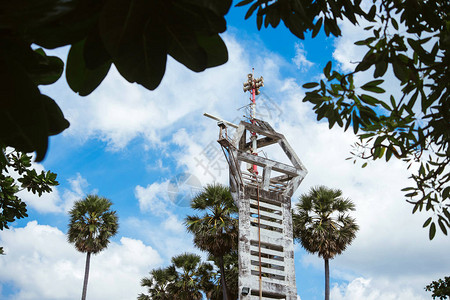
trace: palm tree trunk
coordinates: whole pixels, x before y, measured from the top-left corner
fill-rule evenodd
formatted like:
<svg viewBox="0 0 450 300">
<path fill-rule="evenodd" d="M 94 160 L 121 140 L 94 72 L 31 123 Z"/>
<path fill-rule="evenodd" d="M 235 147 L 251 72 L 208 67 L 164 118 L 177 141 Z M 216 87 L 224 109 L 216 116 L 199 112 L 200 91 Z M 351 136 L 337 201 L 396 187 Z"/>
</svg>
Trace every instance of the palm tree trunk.
<svg viewBox="0 0 450 300">
<path fill-rule="evenodd" d="M 330 291 L 329 284 L 329 259 L 327 258 L 324 259 L 325 263 L 325 300 L 329 300 Z"/>
<path fill-rule="evenodd" d="M 219 265 L 221 274 L 221 278 L 223 290 L 223 300 L 228 300 L 227 289 L 225 278 L 225 274 L 224 265 L 223 256 L 220 256 L 219 259 Z"/>
<path fill-rule="evenodd" d="M 87 289 L 88 281 L 89 272 L 90 260 L 91 252 L 87 252 L 86 262 L 85 271 L 84 282 L 83 287 L 82 298 L 80 299 L 85 300 L 86 298 Z"/>
</svg>

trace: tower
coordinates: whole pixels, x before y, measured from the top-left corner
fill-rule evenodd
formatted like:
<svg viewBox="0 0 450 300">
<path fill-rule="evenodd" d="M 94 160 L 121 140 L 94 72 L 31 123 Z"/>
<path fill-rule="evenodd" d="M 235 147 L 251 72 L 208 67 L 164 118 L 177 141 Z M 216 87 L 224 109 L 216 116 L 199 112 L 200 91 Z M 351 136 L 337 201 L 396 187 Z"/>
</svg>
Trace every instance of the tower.
<svg viewBox="0 0 450 300">
<path fill-rule="evenodd" d="M 256 118 L 256 96 L 263 85 L 263 78 L 255 79 L 252 74 L 248 74 L 248 80 L 244 85 L 244 92 L 249 91 L 251 95 L 250 100 L 251 113 L 248 121 L 242 121 L 237 125 L 214 117 L 218 122 L 220 129 L 218 142 L 221 146 L 229 166 L 230 185 L 233 198 L 239 209 L 239 299 L 243 300 L 260 299 L 274 299 L 297 300 L 297 293 L 295 279 L 293 237 L 291 206 L 291 197 L 307 173 L 306 169 L 283 135 L 277 132 L 266 122 Z M 278 144 L 286 155 L 291 164 L 287 164 L 264 157 L 258 155 L 258 150 L 273 144 Z M 233 138 L 229 138 L 227 130 L 229 126 L 236 128 Z"/>
</svg>

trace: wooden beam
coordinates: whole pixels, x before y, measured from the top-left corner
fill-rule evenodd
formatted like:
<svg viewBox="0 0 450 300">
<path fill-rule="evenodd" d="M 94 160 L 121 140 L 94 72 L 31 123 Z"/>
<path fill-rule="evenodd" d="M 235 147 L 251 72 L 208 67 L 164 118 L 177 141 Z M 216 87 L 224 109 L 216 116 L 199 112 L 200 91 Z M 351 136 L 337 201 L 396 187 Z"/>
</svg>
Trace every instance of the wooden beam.
<svg viewBox="0 0 450 300">
<path fill-rule="evenodd" d="M 262 138 L 257 140 L 257 145 L 258 149 L 259 149 L 266 146 L 277 143 L 279 139 L 280 138 L 267 137 Z M 251 142 L 247 142 L 245 145 L 245 147 L 239 149 L 246 151 L 244 150 L 246 150 L 250 149 L 251 145 Z"/>
<path fill-rule="evenodd" d="M 245 131 L 245 128 L 244 123 L 246 122 L 241 121 L 233 137 L 232 142 L 233 146 L 237 148 L 240 140 Z"/>
<path fill-rule="evenodd" d="M 270 132 L 256 125 L 242 121 L 239 125 L 243 124 L 247 130 L 252 131 L 250 132 L 255 132 L 258 134 L 273 138 L 278 140 L 283 138 L 284 137 L 283 135 L 276 132 Z"/>
<path fill-rule="evenodd" d="M 271 167 L 267 166 L 263 168 L 263 189 L 267 191 L 268 189 L 269 191 L 270 179 L 271 171 Z"/>
<path fill-rule="evenodd" d="M 271 180 L 274 182 L 284 182 L 288 181 L 292 179 L 293 178 L 287 175 L 279 175 L 281 176 L 273 177 Z"/>
<path fill-rule="evenodd" d="M 280 139 L 278 142 L 281 147 L 288 157 L 294 166 L 299 169 L 303 170 L 307 172 L 307 170 L 295 152 L 289 144 L 286 139 Z"/>
<path fill-rule="evenodd" d="M 257 165 L 263 167 L 269 167 L 273 170 L 294 177 L 299 175 L 299 170 L 298 170 L 294 167 L 272 160 L 258 156 L 247 153 L 240 150 L 238 150 L 237 153 L 237 159 L 248 163 Z"/>
</svg>

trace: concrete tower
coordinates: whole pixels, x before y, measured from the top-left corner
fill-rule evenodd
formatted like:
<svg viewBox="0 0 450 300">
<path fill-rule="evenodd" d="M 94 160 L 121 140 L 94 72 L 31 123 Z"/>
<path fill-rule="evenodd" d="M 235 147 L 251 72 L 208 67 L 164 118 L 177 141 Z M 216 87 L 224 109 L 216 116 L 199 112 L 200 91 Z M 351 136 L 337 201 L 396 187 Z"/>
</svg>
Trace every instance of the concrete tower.
<svg viewBox="0 0 450 300">
<path fill-rule="evenodd" d="M 222 148 L 229 165 L 230 185 L 233 198 L 239 209 L 239 299 L 243 300 L 258 299 L 276 299 L 297 300 L 297 293 L 295 279 L 293 239 L 291 207 L 291 197 L 307 173 L 306 169 L 283 135 L 275 131 L 267 122 L 255 118 L 255 96 L 259 93 L 258 88 L 262 86 L 262 78 L 254 79 L 252 74 L 248 74 L 248 82 L 244 84 L 244 91 L 250 91 L 252 96 L 250 99 L 252 112 L 249 121 L 241 121 L 239 126 L 219 119 L 220 132 L 218 141 Z M 277 143 L 286 155 L 291 164 L 286 164 L 258 155 L 257 150 Z M 232 139 L 228 136 L 227 129 L 230 126 L 237 128 Z"/>
</svg>

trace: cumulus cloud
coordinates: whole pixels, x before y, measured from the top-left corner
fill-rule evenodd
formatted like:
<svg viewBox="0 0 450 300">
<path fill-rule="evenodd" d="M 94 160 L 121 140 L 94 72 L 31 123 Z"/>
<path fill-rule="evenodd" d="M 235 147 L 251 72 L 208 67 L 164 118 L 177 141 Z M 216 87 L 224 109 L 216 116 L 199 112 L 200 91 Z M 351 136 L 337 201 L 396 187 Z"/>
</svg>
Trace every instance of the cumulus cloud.
<svg viewBox="0 0 450 300">
<path fill-rule="evenodd" d="M 134 235 L 138 237 L 146 243 L 151 245 L 161 254 L 165 264 L 169 264 L 172 257 L 184 252 L 197 253 L 201 254 L 198 249 L 195 248 L 192 241 L 192 235 L 188 234 L 178 216 L 173 215 L 169 215 L 166 219 L 162 220 L 158 218 L 157 221 L 132 217 L 123 221 L 121 227 L 134 232 Z"/>
<path fill-rule="evenodd" d="M 135 187 L 135 196 L 138 200 L 140 209 L 142 211 L 149 211 L 156 215 L 160 215 L 168 213 L 168 208 L 170 204 L 170 200 L 168 196 L 168 190 L 169 180 L 161 183 L 156 182 L 151 184 L 146 187 L 143 187 L 139 185 Z"/>
<path fill-rule="evenodd" d="M 359 277 L 346 284 L 340 284 L 342 285 L 335 284 L 330 291 L 330 298 L 334 300 L 358 300 L 362 299 L 369 300 L 376 300 L 380 299 L 387 300 L 422 300 L 429 299 L 429 296 L 419 295 L 409 286 L 400 285 L 399 287 L 397 282 L 390 282 L 386 280 L 376 280 Z"/>
<path fill-rule="evenodd" d="M 138 200 L 140 209 L 143 212 L 151 212 L 153 215 L 160 216 L 166 215 L 171 216 L 174 209 L 179 208 L 185 208 L 190 206 L 190 200 L 198 194 L 203 188 L 199 180 L 192 174 L 183 172 L 168 180 L 160 182 L 155 182 L 144 187 L 139 185 L 135 187 L 135 196 Z"/>
<path fill-rule="evenodd" d="M 314 63 L 308 60 L 306 57 L 307 54 L 302 43 L 296 43 L 295 46 L 296 54 L 294 58 L 292 60 L 293 62 L 297 67 L 300 71 L 307 71 L 310 67 L 314 65 Z"/>
<path fill-rule="evenodd" d="M 40 225 L 35 221 L 31 221 L 23 228 L 18 228 L 0 232 L 0 239 L 7 255 L 0 257 L 0 286 L 7 282 L 17 288 L 17 293 L 10 294 L 7 299 L 79 299 L 81 292 L 84 276 L 85 254 L 77 252 L 73 246 L 67 243 L 65 234 L 54 226 Z M 88 297 L 94 299 L 136 299 L 137 295 L 141 292 L 140 279 L 144 276 L 154 267 L 161 263 L 162 259 L 156 250 L 139 240 L 123 237 L 117 242 L 112 242 L 107 249 L 97 255 L 92 256 L 88 290 Z"/>
<path fill-rule="evenodd" d="M 76 176 L 68 179 L 70 189 L 65 189 L 63 195 L 63 203 L 64 201 L 63 207 L 65 212 L 69 211 L 72 207 L 74 202 L 83 198 L 87 193 L 87 189 L 89 184 L 85 178 L 83 178 L 81 174 L 77 172 Z M 90 192 L 92 193 L 96 193 L 96 189 Z"/>
</svg>

